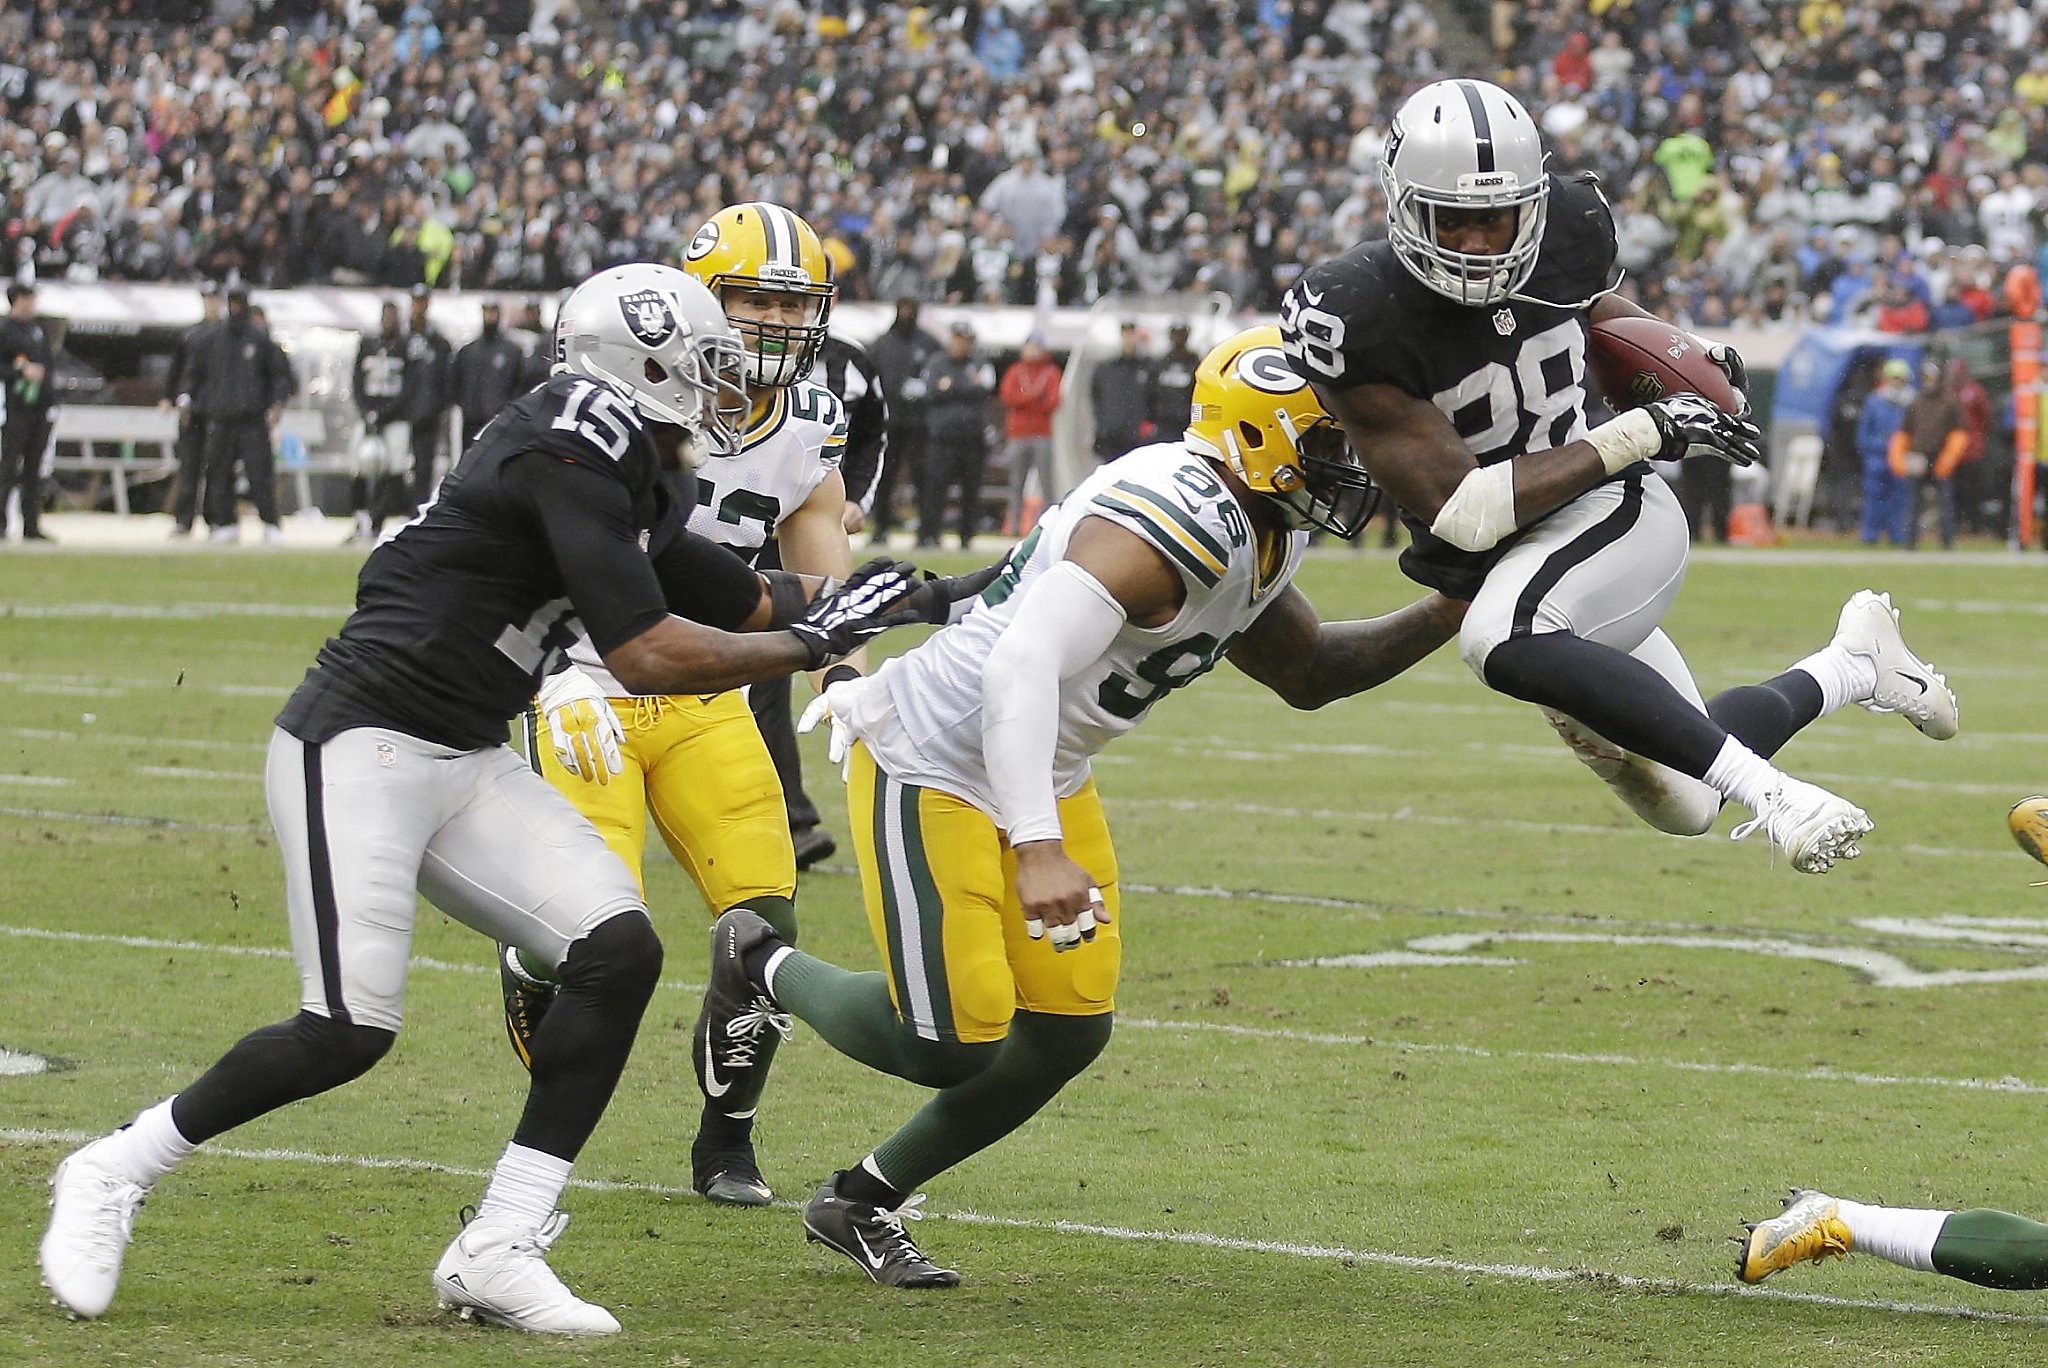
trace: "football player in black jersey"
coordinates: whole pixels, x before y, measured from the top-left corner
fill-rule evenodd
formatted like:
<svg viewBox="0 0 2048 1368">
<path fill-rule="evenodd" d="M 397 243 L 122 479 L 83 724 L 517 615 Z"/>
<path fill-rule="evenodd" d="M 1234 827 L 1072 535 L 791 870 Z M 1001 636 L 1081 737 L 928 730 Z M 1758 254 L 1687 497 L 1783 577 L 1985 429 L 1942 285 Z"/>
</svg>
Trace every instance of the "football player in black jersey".
<svg viewBox="0 0 2048 1368">
<path fill-rule="evenodd" d="M 945 616 L 945 581 L 910 588 L 906 567 L 875 560 L 835 588 L 781 572 L 762 573 L 682 527 L 688 511 L 661 472 L 728 441 L 742 354 L 716 303 L 699 283 L 670 268 L 635 264 L 592 277 L 562 306 L 555 374 L 491 422 L 419 515 L 367 558 L 354 610 L 285 706 L 270 744 L 265 789 L 285 868 L 291 938 L 303 988 L 299 1015 L 246 1036 L 198 1081 L 60 1164 L 40 1266 L 59 1304 L 78 1317 L 100 1316 L 111 1302 L 134 1216 L 151 1186 L 202 1142 L 285 1104 L 350 1082 L 388 1053 L 400 1026 L 416 898 L 421 893 L 450 916 L 555 968 L 563 987 L 534 1043 L 528 1104 L 474 1217 L 441 1257 L 433 1278 L 442 1304 L 525 1330 L 568 1334 L 612 1334 L 618 1321 L 566 1289 L 543 1257 L 567 1219 L 556 1210 L 574 1159 L 606 1108 L 659 975 L 663 956 L 632 875 L 567 801 L 506 745 L 508 721 L 523 710 L 580 621 L 617 677 L 645 693 L 713 692 L 829 663 L 892 624 Z"/>
<path fill-rule="evenodd" d="M 1680 654 L 1659 626 L 1683 578 L 1689 538 L 1679 503 L 1645 461 L 1691 457 L 1750 464 L 1761 455 L 1758 428 L 1695 395 L 1674 395 L 1591 428 L 1584 385 L 1588 322 L 1644 312 L 1617 295 L 1612 214 L 1592 176 L 1551 177 L 1538 131 L 1522 104 L 1500 87 L 1471 79 L 1439 81 L 1410 96 L 1394 117 L 1380 162 L 1391 235 L 1309 268 L 1282 301 L 1285 345 L 1400 508 L 1415 540 L 1401 560 L 1411 578 L 1469 604 L 1460 640 L 1463 659 L 1493 689 L 1538 704 L 1575 751 L 1644 819 L 1672 834 L 1703 834 L 1727 798 L 1757 813 L 1736 835 L 1761 827 L 1798 870 L 1817 873 L 1855 854 L 1871 820 L 1848 801 L 1781 772 L 1767 760 L 1800 728 L 1848 702 L 1905 715 L 1922 733 L 1943 740 L 1957 732 L 1957 703 L 1940 676 L 1907 649 L 1887 597 L 1865 591 L 1848 601 L 1830 644 L 1769 681 L 1703 701 Z M 1740 391 L 1745 370 L 1731 348 L 1701 342 Z"/>
</svg>

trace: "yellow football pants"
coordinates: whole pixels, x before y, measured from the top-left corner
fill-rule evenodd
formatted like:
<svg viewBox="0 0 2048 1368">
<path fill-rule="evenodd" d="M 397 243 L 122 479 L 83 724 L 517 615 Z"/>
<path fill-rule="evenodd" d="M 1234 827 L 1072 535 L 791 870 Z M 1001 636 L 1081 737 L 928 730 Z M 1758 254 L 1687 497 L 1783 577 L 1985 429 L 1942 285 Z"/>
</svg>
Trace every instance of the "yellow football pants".
<svg viewBox="0 0 2048 1368">
<path fill-rule="evenodd" d="M 624 770 L 603 786 L 565 771 L 531 715 L 528 720 L 528 751 L 540 772 L 584 814 L 644 886 L 642 862 L 649 818 L 714 915 L 757 895 L 794 897 L 796 871 L 782 790 L 765 744 L 742 693 L 734 691 L 711 696 L 634 697 L 610 699 L 625 731 Z"/>
<path fill-rule="evenodd" d="M 926 1039 L 989 1042 L 1005 1037 L 1015 1010 L 1080 1017 L 1112 1012 L 1120 967 L 1122 919 L 1116 858 L 1094 782 L 1058 804 L 1066 851 L 1095 878 L 1112 921 L 1093 940 L 1067 952 L 1054 952 L 1050 938 L 1031 940 L 1017 895 L 1015 855 L 991 819 L 967 801 L 940 790 L 901 784 L 879 768 L 863 744 L 854 744 L 849 781 L 849 816 L 871 931 L 887 965 L 893 1000 L 902 1019 Z"/>
</svg>

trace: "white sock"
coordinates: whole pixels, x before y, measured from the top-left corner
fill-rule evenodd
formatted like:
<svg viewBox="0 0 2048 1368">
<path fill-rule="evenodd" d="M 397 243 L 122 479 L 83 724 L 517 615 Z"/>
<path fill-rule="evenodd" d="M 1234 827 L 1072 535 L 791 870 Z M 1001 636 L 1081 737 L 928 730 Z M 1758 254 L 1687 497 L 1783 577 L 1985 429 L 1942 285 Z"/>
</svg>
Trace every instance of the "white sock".
<svg viewBox="0 0 2048 1368">
<path fill-rule="evenodd" d="M 1932 1252 L 1942 1229 L 1952 1212 L 1938 1210 L 1895 1208 L 1844 1201 L 1838 1201 L 1838 1216 L 1850 1230 L 1855 1250 L 1912 1269 L 1925 1272 L 1933 1271 Z"/>
<path fill-rule="evenodd" d="M 1831 644 L 1791 665 L 1790 669 L 1807 673 L 1820 687 L 1823 697 L 1822 717 L 1852 703 L 1859 703 L 1873 696 L 1877 681 L 1876 668 L 1873 660 L 1836 645 Z"/>
<path fill-rule="evenodd" d="M 495 1218 L 538 1229 L 555 1211 L 573 1168 L 572 1162 L 515 1143 L 510 1143 L 495 1168 L 478 1210 L 478 1219 Z"/>
<path fill-rule="evenodd" d="M 1759 813 L 1767 796 L 1779 788 L 1786 777 L 1781 772 L 1734 737 L 1730 735 L 1703 777 L 1705 782 L 1725 797 Z"/>
<path fill-rule="evenodd" d="M 147 1188 L 173 1170 L 197 1148 L 177 1128 L 171 1117 L 173 1097 L 141 1111 L 130 1125 L 97 1142 L 96 1161 Z"/>
</svg>

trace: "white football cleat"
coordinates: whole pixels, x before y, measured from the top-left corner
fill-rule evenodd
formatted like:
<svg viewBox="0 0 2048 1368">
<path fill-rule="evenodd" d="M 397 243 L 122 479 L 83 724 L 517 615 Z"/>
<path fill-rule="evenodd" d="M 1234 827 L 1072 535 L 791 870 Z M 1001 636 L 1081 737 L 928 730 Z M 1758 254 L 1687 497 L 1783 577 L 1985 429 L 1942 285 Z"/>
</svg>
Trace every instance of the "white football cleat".
<svg viewBox="0 0 2048 1368">
<path fill-rule="evenodd" d="M 1836 861 L 1856 858 L 1860 854 L 1859 839 L 1873 828 L 1873 822 L 1862 809 L 1816 785 L 1787 777 L 1780 787 L 1766 796 L 1756 816 L 1732 830 L 1731 838 L 1740 841 L 1762 826 L 1775 848 L 1784 853 L 1794 868 L 1806 874 L 1826 873 Z"/>
<path fill-rule="evenodd" d="M 1668 834 L 1694 837 L 1711 829 L 1722 804 L 1721 795 L 1706 783 L 1627 751 L 1571 717 L 1547 708 L 1540 712 L 1575 756 L 1608 786 L 1627 807 L 1651 827 Z"/>
<path fill-rule="evenodd" d="M 104 1314 L 115 1295 L 127 1244 L 131 1238 L 134 1218 L 148 1195 L 145 1187 L 94 1162 L 94 1143 L 74 1152 L 60 1163 L 52 1179 L 51 1218 L 38 1250 L 42 1279 L 58 1305 L 75 1318 L 92 1319 Z"/>
<path fill-rule="evenodd" d="M 1935 740 L 1952 739 L 1959 731 L 1959 705 L 1944 676 L 1913 654 L 1904 642 L 1896 611 L 1887 594 L 1863 589 L 1851 597 L 1841 611 L 1832 644 L 1874 662 L 1877 680 L 1871 697 L 1857 701 L 1870 712 L 1902 714 L 1921 733 Z"/>
<path fill-rule="evenodd" d="M 479 1319 L 529 1332 L 578 1336 L 616 1335 L 622 1326 L 606 1309 L 580 1299 L 570 1292 L 546 1262 L 545 1253 L 568 1226 L 568 1213 L 557 1211 L 535 1230 L 500 1218 L 473 1218 L 449 1245 L 435 1268 L 433 1279 L 441 1305 L 458 1311 L 464 1319 Z"/>
</svg>

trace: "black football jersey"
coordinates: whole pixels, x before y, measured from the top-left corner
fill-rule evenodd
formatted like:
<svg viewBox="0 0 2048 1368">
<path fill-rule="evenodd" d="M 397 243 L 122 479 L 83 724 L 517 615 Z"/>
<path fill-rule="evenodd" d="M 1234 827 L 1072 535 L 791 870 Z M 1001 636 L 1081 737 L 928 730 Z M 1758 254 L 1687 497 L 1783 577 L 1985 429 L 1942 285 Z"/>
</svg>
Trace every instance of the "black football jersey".
<svg viewBox="0 0 2048 1368">
<path fill-rule="evenodd" d="M 1461 305 L 1424 286 L 1398 260 L 1389 240 L 1372 241 L 1311 267 L 1289 291 L 1280 311 L 1284 343 L 1301 372 L 1325 389 L 1339 391 L 1363 384 L 1385 384 L 1432 403 L 1451 421 L 1479 464 L 1487 465 L 1582 438 L 1588 432 L 1586 374 L 1587 310 L 1594 297 L 1614 285 L 1616 240 L 1611 210 L 1590 173 L 1553 182 L 1537 269 L 1519 292 L 1495 307 Z M 1402 557 L 1402 568 L 1413 580 L 1467 600 L 1514 537 L 1485 552 L 1469 553 L 1443 542 L 1403 510 L 1415 542 Z M 1360 453 L 1369 470 L 1373 455 L 1368 442 Z"/>
<path fill-rule="evenodd" d="M 359 576 L 356 608 L 279 715 L 278 726 L 306 741 L 322 742 L 352 726 L 384 726 L 459 749 L 504 743 L 509 720 L 525 708 L 562 651 L 585 626 L 602 652 L 652 627 L 668 610 L 646 550 L 652 537 L 675 540 L 689 511 L 690 484 L 663 480 L 655 447 L 635 409 L 616 392 L 582 377 L 560 374 L 512 403 L 478 436 L 418 516 L 368 557 Z"/>
</svg>

